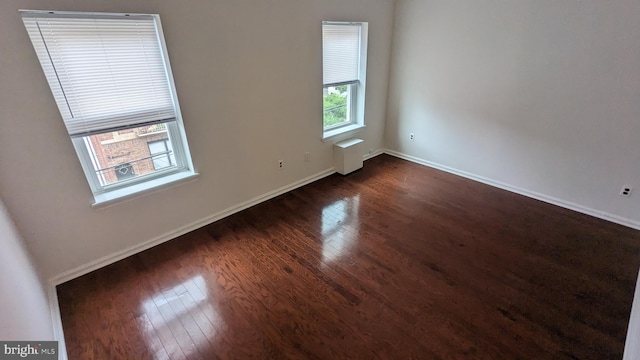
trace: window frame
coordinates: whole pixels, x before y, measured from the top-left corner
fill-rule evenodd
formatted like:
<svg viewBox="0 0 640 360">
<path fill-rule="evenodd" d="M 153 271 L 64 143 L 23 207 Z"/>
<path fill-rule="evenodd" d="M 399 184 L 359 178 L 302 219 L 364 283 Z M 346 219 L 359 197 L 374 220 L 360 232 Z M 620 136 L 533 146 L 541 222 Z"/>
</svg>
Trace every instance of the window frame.
<svg viewBox="0 0 640 360">
<path fill-rule="evenodd" d="M 326 21 L 322 21 L 323 30 L 325 25 L 340 25 L 351 26 L 356 25 L 360 26 L 359 72 L 357 80 L 338 83 L 323 84 L 323 93 L 325 88 L 343 85 L 349 85 L 350 98 L 347 102 L 348 107 L 347 116 L 350 117 L 349 121 L 334 126 L 324 127 L 324 104 L 323 107 L 321 126 L 322 130 L 322 140 L 325 141 L 333 137 L 346 133 L 359 130 L 365 127 L 365 109 L 366 87 L 367 62 L 368 48 L 368 22 L 362 22 Z M 323 45 L 324 43 L 324 35 L 323 37 Z"/>
<path fill-rule="evenodd" d="M 89 152 L 87 139 L 92 135 L 80 136 L 69 135 L 88 183 L 94 196 L 94 206 L 99 205 L 104 202 L 110 202 L 168 184 L 197 176 L 193 165 L 185 131 L 164 35 L 159 14 L 96 13 L 92 12 L 79 12 L 20 10 L 22 17 L 56 17 L 92 19 L 97 18 L 143 17 L 152 19 L 155 27 L 157 43 L 161 58 L 174 111 L 176 117 L 157 123 L 166 125 L 167 133 L 176 161 L 176 165 L 161 169 L 145 174 L 103 185 L 95 168 L 93 156 Z M 121 128 L 105 128 L 101 133 L 122 130 Z M 131 128 L 142 127 L 146 124 L 134 124 Z M 48 80 L 49 89 L 53 92 L 54 90 Z M 40 64 L 44 66 L 39 56 L 37 56 Z M 53 64 L 50 58 L 48 64 Z M 57 85 L 61 87 L 59 79 Z"/>
</svg>

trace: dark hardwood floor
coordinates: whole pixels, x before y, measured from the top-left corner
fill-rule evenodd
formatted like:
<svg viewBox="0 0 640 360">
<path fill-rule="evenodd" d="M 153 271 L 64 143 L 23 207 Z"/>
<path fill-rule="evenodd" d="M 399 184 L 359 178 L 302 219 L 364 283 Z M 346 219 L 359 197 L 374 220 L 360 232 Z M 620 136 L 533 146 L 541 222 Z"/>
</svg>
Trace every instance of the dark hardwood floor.
<svg viewBox="0 0 640 360">
<path fill-rule="evenodd" d="M 345 177 L 336 174 L 59 286 L 58 293 L 69 359 L 342 359 L 438 359 L 621 359 L 640 259 L 640 232 L 382 154 L 366 162 L 363 169 Z"/>
</svg>

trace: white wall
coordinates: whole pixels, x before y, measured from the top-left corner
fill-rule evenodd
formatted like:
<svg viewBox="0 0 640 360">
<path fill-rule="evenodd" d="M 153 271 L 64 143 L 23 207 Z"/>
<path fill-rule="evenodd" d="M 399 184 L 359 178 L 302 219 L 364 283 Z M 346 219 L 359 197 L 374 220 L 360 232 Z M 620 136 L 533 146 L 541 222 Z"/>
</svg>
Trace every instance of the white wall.
<svg viewBox="0 0 640 360">
<path fill-rule="evenodd" d="M 53 330 L 48 301 L 35 269 L 20 237 L 14 226 L 4 205 L 0 199 L 0 329 L 0 339 L 7 341 L 21 341 L 36 340 L 43 341 L 54 340 Z"/>
<path fill-rule="evenodd" d="M 396 4 L 388 110 L 385 138 L 387 148 L 431 162 L 565 202 L 623 218 L 624 222 L 640 224 L 640 23 L 640 2 L 633 0 L 602 1 L 598 0 L 563 1 L 509 0 L 398 0 Z M 634 186 L 639 190 L 628 200 L 617 195 L 624 183 Z M 409 132 L 416 133 L 416 141 L 409 141 Z"/>
<path fill-rule="evenodd" d="M 357 135 L 365 140 L 365 149 L 378 149 L 382 147 L 387 94 L 393 11 L 392 0 L 199 0 L 195 1 L 155 0 L 3 0 L 0 4 L 0 133 L 0 193 L 44 276 L 50 278 L 99 258 L 144 242 L 273 190 L 321 172 L 332 167 L 332 142 L 321 142 L 322 113 L 321 20 L 369 21 L 369 42 L 366 115 L 366 129 Z M 200 180 L 101 210 L 91 209 L 92 196 L 20 17 L 17 9 L 160 13 L 187 134 L 196 169 L 201 175 Z M 277 170 L 277 159 L 285 160 L 285 169 Z M 312 161 L 304 163 L 304 152 L 310 152 Z"/>
</svg>

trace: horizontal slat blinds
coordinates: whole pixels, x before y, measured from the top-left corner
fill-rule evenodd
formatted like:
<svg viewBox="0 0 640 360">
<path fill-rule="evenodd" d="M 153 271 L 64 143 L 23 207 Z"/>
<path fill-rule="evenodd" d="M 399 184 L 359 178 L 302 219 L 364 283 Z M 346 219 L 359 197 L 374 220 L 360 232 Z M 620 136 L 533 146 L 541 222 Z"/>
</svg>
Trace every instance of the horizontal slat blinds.
<svg viewBox="0 0 640 360">
<path fill-rule="evenodd" d="M 360 40 L 361 24 L 323 24 L 323 85 L 339 84 L 353 82 L 359 80 L 360 46 Z"/>
<path fill-rule="evenodd" d="M 82 136 L 117 129 L 174 120 L 176 116 L 173 101 L 153 16 L 74 17 L 67 14 L 58 16 L 52 15 L 37 16 L 32 13 L 23 13 L 23 19 L 69 133 L 72 136 Z"/>
</svg>

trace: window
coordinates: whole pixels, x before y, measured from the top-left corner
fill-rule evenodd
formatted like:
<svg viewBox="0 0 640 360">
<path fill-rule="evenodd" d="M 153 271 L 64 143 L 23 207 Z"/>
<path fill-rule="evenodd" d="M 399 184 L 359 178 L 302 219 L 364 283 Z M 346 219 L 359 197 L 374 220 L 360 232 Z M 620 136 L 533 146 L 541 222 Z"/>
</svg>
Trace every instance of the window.
<svg viewBox="0 0 640 360">
<path fill-rule="evenodd" d="M 364 126 L 364 114 L 366 71 L 367 37 L 368 23 L 349 23 L 323 22 L 322 28 L 323 40 L 323 139 Z"/>
<path fill-rule="evenodd" d="M 149 150 L 153 164 L 155 170 L 160 169 L 172 166 L 175 164 L 175 158 L 171 147 L 171 143 L 167 140 L 161 140 L 148 143 Z"/>
<path fill-rule="evenodd" d="M 97 202 L 126 195 L 194 175 L 189 152 L 158 15 L 21 11 L 22 17 L 60 112 Z"/>
</svg>

